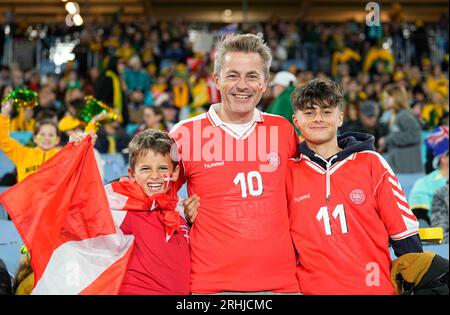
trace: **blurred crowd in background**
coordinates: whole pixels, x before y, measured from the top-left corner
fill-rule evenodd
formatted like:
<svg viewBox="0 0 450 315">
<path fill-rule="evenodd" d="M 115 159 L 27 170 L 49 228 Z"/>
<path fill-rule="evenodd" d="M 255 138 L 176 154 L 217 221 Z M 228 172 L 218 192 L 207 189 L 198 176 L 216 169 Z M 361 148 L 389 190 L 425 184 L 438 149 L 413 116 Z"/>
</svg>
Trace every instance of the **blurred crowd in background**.
<svg viewBox="0 0 450 315">
<path fill-rule="evenodd" d="M 345 121 L 340 132 L 355 131 L 369 132 L 375 136 L 375 144 L 379 153 L 387 155 L 397 147 L 408 146 L 422 147 L 426 135 L 436 127 L 448 125 L 449 98 L 448 63 L 449 59 L 448 38 L 448 15 L 443 15 L 440 20 L 428 25 L 419 20 L 414 23 L 406 23 L 392 16 L 390 23 L 383 23 L 378 27 L 368 27 L 362 23 L 352 22 L 336 24 L 305 23 L 274 18 L 267 22 L 257 24 L 203 25 L 201 30 L 194 24 L 178 21 L 163 21 L 151 20 L 145 24 L 111 22 L 107 25 L 90 25 L 73 34 L 78 40 L 74 49 L 75 59 L 68 62 L 55 72 L 54 65 L 46 61 L 48 51 L 44 49 L 40 65 L 30 69 L 22 69 L 21 64 L 2 64 L 0 71 L 0 95 L 3 99 L 15 88 L 26 87 L 39 93 L 39 107 L 12 111 L 10 132 L 32 131 L 39 120 L 53 120 L 62 133 L 59 147 L 68 142 L 68 132 L 85 126 L 75 118 L 77 110 L 85 103 L 84 96 L 93 95 L 113 108 L 119 116 L 116 121 L 103 124 L 99 131 L 95 146 L 100 154 L 123 154 L 126 158 L 126 149 L 132 136 L 150 127 L 168 132 L 177 121 L 205 112 L 211 104 L 220 102 L 220 94 L 216 87 L 213 74 L 214 42 L 227 33 L 233 32 L 258 34 L 268 43 L 273 55 L 270 85 L 257 108 L 291 119 L 290 92 L 314 77 L 328 77 L 338 82 L 345 93 Z M 385 90 L 394 83 L 405 88 L 404 106 L 417 120 L 417 128 L 407 132 L 416 138 L 412 142 L 389 145 L 385 142 L 397 126 L 395 120 L 397 110 L 385 100 L 390 96 Z M 414 176 L 410 187 L 404 190 L 409 193 L 417 179 L 440 167 L 432 161 L 437 154 L 430 149 L 424 153 L 416 150 L 419 156 L 403 155 L 397 163 L 396 173 Z M 59 26 L 50 25 L 45 28 L 49 41 L 41 40 L 43 48 L 50 45 L 50 39 L 67 36 Z M 17 24 L 9 36 L 17 39 L 29 37 L 28 29 Z M 435 188 L 448 185 L 448 143 L 447 139 L 447 167 Z M 420 161 L 420 168 L 409 167 L 411 159 Z M 2 179 L 1 186 L 14 184 L 14 181 Z M 214 36 L 201 37 L 206 33 Z M 206 45 L 210 38 L 213 44 Z"/>
</svg>

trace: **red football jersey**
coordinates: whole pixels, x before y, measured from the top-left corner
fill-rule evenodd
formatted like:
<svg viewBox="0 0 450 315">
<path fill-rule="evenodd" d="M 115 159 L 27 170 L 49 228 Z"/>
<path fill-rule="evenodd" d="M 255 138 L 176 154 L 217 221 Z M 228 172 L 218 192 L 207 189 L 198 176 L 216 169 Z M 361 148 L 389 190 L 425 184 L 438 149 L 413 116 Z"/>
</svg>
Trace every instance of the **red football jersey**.
<svg viewBox="0 0 450 315">
<path fill-rule="evenodd" d="M 219 105 L 212 105 L 209 112 L 181 122 L 172 129 L 171 134 L 177 143 L 178 151 L 187 184 L 189 195 L 196 194 L 201 197 L 201 205 L 190 233 L 191 257 L 191 291 L 195 293 L 213 293 L 223 291 L 256 291 L 299 292 L 298 285 L 295 275 L 295 253 L 289 232 L 286 193 L 284 183 L 288 158 L 296 154 L 297 137 L 291 124 L 282 117 L 262 113 L 255 109 L 253 120 L 246 130 L 238 130 L 220 120 L 214 109 Z"/>
<path fill-rule="evenodd" d="M 105 187 L 107 193 L 113 218 L 116 226 L 126 235 L 134 235 L 134 247 L 118 294 L 127 295 L 141 294 L 146 295 L 186 295 L 190 293 L 190 259 L 189 236 L 189 227 L 186 221 L 180 216 L 180 229 L 169 237 L 166 233 L 165 226 L 158 216 L 158 210 L 142 211 L 122 210 L 129 200 L 128 196 L 113 192 L 111 183 Z"/>
<path fill-rule="evenodd" d="M 387 163 L 379 154 L 372 151 L 361 151 L 353 154 L 331 166 L 328 172 L 329 201 L 326 200 L 327 178 L 327 171 L 303 154 L 297 159 L 289 161 L 286 179 L 292 237 L 298 256 L 297 275 L 301 291 L 305 294 L 395 294 L 390 281 L 390 266 L 389 239 L 400 240 L 418 233 L 418 222 L 410 209 L 399 182 Z"/>
</svg>

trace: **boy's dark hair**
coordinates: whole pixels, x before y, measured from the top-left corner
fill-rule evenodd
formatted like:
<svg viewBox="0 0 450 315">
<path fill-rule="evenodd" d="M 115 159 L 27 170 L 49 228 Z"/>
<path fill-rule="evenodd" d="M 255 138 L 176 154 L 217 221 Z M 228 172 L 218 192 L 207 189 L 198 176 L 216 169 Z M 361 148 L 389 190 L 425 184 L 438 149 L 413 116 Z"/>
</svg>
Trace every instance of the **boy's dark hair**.
<svg viewBox="0 0 450 315">
<path fill-rule="evenodd" d="M 54 127 L 56 132 L 56 134 L 59 138 L 60 136 L 60 131 L 57 124 L 52 120 L 48 119 L 42 119 L 44 120 L 37 121 L 35 125 L 33 134 L 34 136 L 38 134 L 42 126 L 46 125 L 50 125 Z"/>
<path fill-rule="evenodd" d="M 333 107 L 337 107 L 342 111 L 344 101 L 343 94 L 338 84 L 333 81 L 326 79 L 318 79 L 318 78 L 309 81 L 301 87 L 297 87 L 293 92 L 291 96 L 291 101 L 294 114 L 298 110 L 302 111 L 308 109 L 312 109 L 316 105 L 322 108 Z"/>
<path fill-rule="evenodd" d="M 128 147 L 129 153 L 130 168 L 134 169 L 137 158 L 146 154 L 150 150 L 154 152 L 158 153 L 164 156 L 171 153 L 172 146 L 174 145 L 174 140 L 165 132 L 160 131 L 155 129 L 147 129 L 133 138 Z M 173 166 L 177 165 L 177 161 L 172 158 Z"/>
</svg>

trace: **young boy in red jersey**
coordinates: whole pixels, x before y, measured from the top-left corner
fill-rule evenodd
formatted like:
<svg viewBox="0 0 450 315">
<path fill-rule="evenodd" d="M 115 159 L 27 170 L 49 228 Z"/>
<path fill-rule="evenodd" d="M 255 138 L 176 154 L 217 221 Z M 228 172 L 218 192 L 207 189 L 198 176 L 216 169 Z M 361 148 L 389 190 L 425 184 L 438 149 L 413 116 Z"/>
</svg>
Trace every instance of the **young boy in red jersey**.
<svg viewBox="0 0 450 315">
<path fill-rule="evenodd" d="M 337 84 L 328 80 L 314 79 L 294 91 L 291 98 L 294 113 L 293 118 L 294 124 L 300 131 L 305 140 L 298 146 L 298 156 L 288 162 L 287 181 L 287 191 L 292 238 L 297 252 L 297 276 L 301 291 L 305 294 L 395 294 L 394 289 L 390 281 L 390 260 L 389 242 L 391 242 L 397 256 L 412 252 L 423 252 L 418 233 L 418 222 L 410 209 L 399 182 L 388 164 L 374 149 L 374 138 L 370 135 L 359 133 L 347 133 L 337 137 L 337 131 L 343 122 L 343 95 Z"/>
<path fill-rule="evenodd" d="M 189 233 L 189 226 L 176 210 L 177 204 L 177 191 L 172 182 L 178 178 L 179 166 L 171 157 L 170 150 L 174 142 L 166 133 L 155 130 L 148 129 L 133 138 L 129 145 L 130 164 L 129 176 L 108 184 L 105 188 L 115 223 L 125 235 L 134 235 L 134 246 L 122 284 L 118 294 L 169 294 L 173 295 L 190 294 L 190 254 L 188 237 Z M 198 199 L 191 197 L 188 203 L 195 208 L 198 204 Z"/>
</svg>

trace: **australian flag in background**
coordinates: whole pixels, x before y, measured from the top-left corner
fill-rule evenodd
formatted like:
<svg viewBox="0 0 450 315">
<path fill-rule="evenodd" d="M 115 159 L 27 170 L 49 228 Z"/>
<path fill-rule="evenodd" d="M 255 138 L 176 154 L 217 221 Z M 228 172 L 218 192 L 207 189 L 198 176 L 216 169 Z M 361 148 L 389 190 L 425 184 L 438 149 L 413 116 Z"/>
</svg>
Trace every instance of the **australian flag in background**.
<svg viewBox="0 0 450 315">
<path fill-rule="evenodd" d="M 426 139 L 426 143 L 427 147 L 433 151 L 433 156 L 436 157 L 440 156 L 447 153 L 449 149 L 449 127 L 447 126 L 441 126 L 432 130 L 432 132 L 428 135 Z"/>
</svg>

